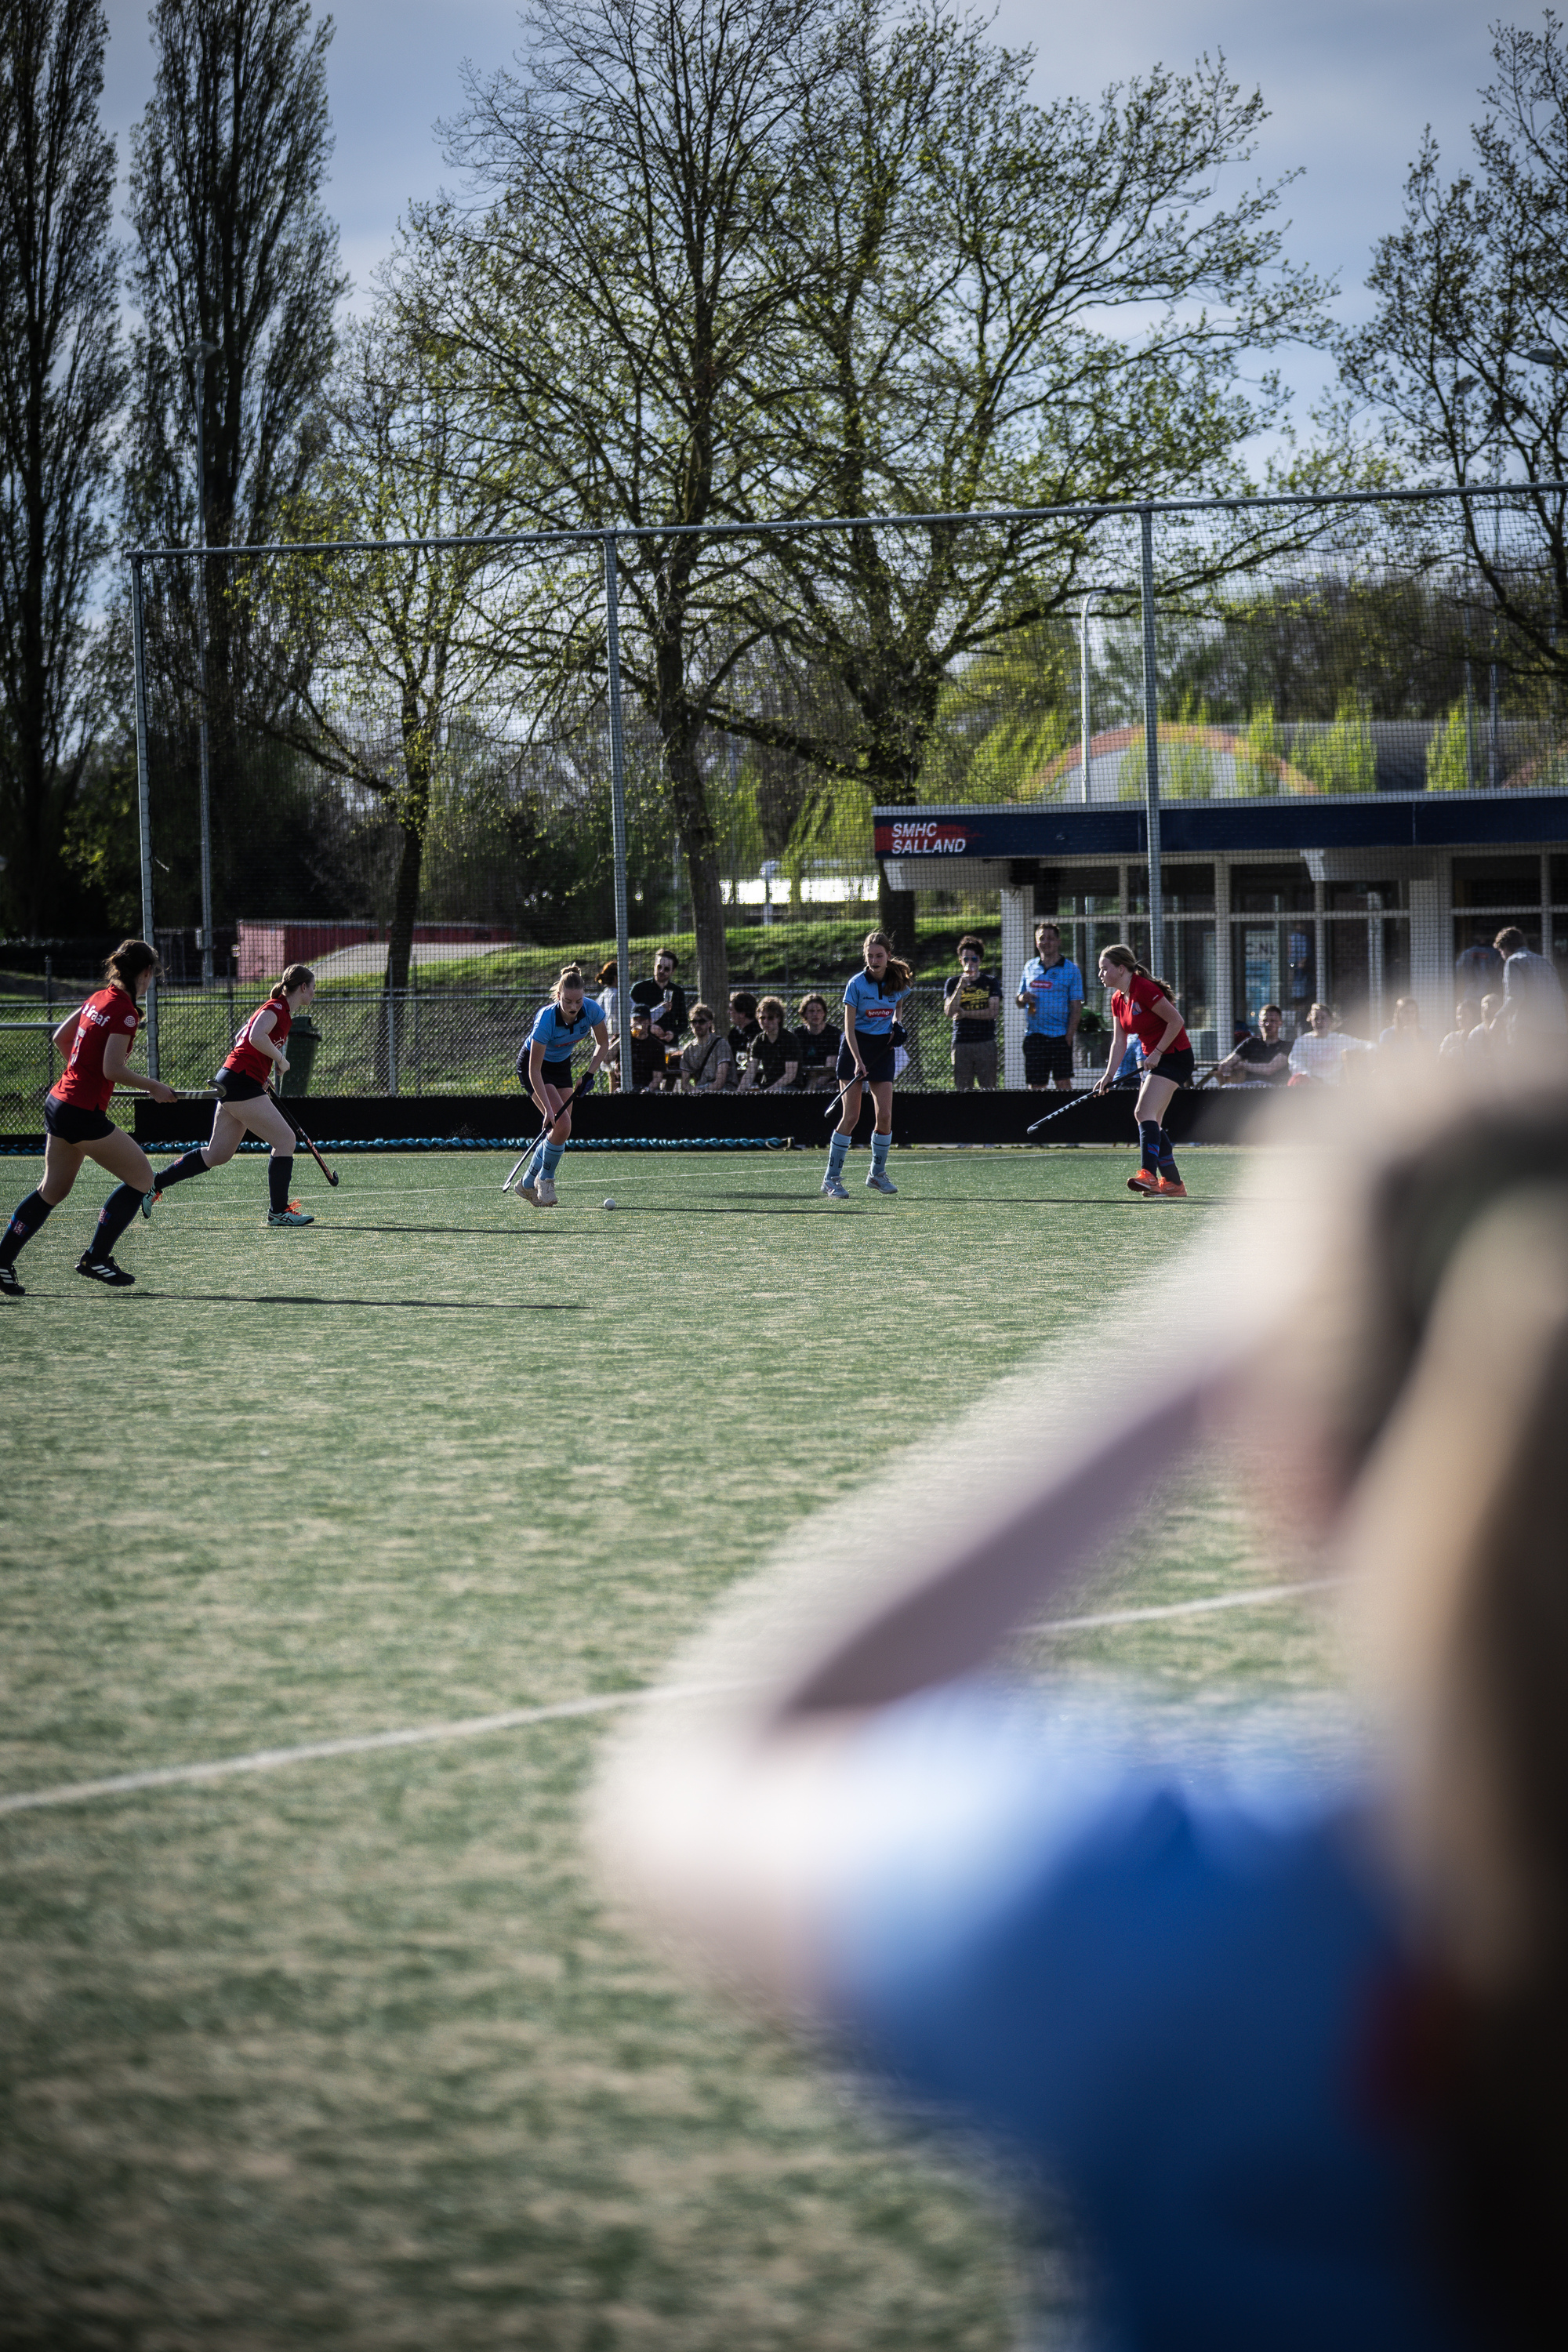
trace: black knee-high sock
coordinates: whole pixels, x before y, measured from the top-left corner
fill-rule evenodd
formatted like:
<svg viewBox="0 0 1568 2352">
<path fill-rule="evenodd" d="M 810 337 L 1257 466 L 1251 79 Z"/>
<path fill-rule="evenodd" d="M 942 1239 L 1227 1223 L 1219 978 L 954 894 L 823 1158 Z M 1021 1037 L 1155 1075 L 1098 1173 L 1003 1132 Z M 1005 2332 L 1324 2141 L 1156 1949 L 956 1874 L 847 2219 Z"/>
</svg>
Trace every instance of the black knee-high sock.
<svg viewBox="0 0 1568 2352">
<path fill-rule="evenodd" d="M 16 1208 L 0 1241 L 0 1265 L 10 1265 L 20 1250 L 47 1218 L 53 1205 L 44 1199 L 40 1192 L 35 1190 Z"/>
<path fill-rule="evenodd" d="M 195 1148 L 186 1152 L 156 1178 L 156 1190 L 166 1191 L 171 1185 L 210 1171 L 209 1165 L 205 1159 L 201 1148 Z"/>
<path fill-rule="evenodd" d="M 268 1163 L 269 1206 L 274 1213 L 287 1210 L 289 1203 L 289 1192 L 294 1155 L 284 1156 L 274 1153 Z"/>
<path fill-rule="evenodd" d="M 89 1252 L 92 1257 L 101 1259 L 111 1255 L 115 1244 L 137 1213 L 142 1198 L 142 1192 L 122 1182 L 108 1196 L 101 1208 Z"/>
<path fill-rule="evenodd" d="M 1159 1130 L 1159 1169 L 1161 1173 L 1172 1181 L 1180 1181 L 1179 1171 L 1174 1159 L 1172 1139 L 1162 1125 Z"/>
<path fill-rule="evenodd" d="M 1150 1174 L 1156 1172 L 1159 1163 L 1159 1140 L 1161 1130 L 1158 1123 L 1151 1120 L 1140 1120 L 1138 1124 L 1141 1150 L 1142 1168 Z"/>
</svg>

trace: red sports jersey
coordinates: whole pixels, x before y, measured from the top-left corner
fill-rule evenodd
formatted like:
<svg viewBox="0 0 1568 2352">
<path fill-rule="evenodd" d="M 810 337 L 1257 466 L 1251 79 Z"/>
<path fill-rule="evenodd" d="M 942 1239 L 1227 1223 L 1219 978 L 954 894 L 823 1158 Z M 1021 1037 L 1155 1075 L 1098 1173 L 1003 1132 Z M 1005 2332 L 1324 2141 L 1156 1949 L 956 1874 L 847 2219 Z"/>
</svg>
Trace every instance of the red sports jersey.
<svg viewBox="0 0 1568 2352">
<path fill-rule="evenodd" d="M 104 1074 L 104 1055 L 110 1034 L 120 1034 L 132 1039 L 141 1022 L 141 1013 L 132 995 L 116 984 L 97 991 L 79 1009 L 76 1032 L 66 1069 L 51 1091 L 58 1101 L 100 1112 L 107 1111 L 114 1088 L 114 1081 Z"/>
<path fill-rule="evenodd" d="M 1114 992 L 1111 1002 L 1112 1015 L 1123 1029 L 1138 1036 L 1146 1053 L 1160 1049 L 1165 1013 L 1171 1002 L 1148 977 L 1135 977 L 1129 992 Z M 1188 1049 L 1191 1042 L 1184 1025 L 1168 1043 L 1168 1050 Z"/>
<path fill-rule="evenodd" d="M 276 1065 L 250 1042 L 252 1028 L 262 1013 L 270 1011 L 276 1016 L 269 1041 L 278 1047 L 285 1047 L 291 1025 L 291 1013 L 286 999 L 269 996 L 249 1017 L 236 1035 L 233 1046 L 224 1065 L 263 1083 L 275 1076 Z"/>
</svg>

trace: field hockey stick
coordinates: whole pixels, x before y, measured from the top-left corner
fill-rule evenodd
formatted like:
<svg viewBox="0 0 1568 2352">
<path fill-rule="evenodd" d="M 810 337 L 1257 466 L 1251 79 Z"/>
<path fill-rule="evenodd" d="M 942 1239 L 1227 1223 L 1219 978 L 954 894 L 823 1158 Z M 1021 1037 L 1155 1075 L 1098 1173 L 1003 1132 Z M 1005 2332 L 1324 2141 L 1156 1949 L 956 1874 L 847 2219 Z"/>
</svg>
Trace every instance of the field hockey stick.
<svg viewBox="0 0 1568 2352">
<path fill-rule="evenodd" d="M 1034 1122 L 1025 1130 L 1026 1136 L 1031 1136 L 1040 1129 L 1080 1106 L 1088 1097 L 1080 1095 L 1073 1097 L 1055 1110 Z M 1130 1082 L 1117 1080 L 1103 1090 L 1107 1093 L 1131 1090 Z M 1089 1096 L 1092 1096 L 1100 1091 L 1099 1087 L 1089 1089 Z"/>
<path fill-rule="evenodd" d="M 826 1109 L 824 1115 L 825 1119 L 832 1118 L 838 1110 L 847 1094 L 855 1086 L 871 1083 L 862 1073 L 857 1073 L 845 1085 Z"/>
<path fill-rule="evenodd" d="M 270 1089 L 273 1097 L 294 1132 L 296 1139 L 304 1145 L 317 1163 L 329 1185 L 335 1189 L 339 1186 L 340 1178 L 327 1164 L 317 1148 L 273 1085 Z"/>
<path fill-rule="evenodd" d="M 559 1108 L 553 1111 L 542 1108 L 542 1126 L 539 1136 L 534 1139 L 528 1150 L 514 1164 L 500 1188 L 504 1193 L 510 1192 L 519 1173 L 533 1157 L 539 1143 L 551 1129 L 572 1107 L 578 1097 L 590 1085 L 595 1072 L 592 1065 L 575 1083 Z"/>
</svg>

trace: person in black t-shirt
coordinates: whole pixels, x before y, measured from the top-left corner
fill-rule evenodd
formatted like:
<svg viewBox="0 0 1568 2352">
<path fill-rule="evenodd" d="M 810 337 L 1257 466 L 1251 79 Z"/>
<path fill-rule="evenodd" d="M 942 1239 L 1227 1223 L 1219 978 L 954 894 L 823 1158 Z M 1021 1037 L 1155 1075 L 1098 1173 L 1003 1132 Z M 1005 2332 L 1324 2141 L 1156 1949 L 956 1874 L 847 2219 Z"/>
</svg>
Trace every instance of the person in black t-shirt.
<svg viewBox="0 0 1568 2352">
<path fill-rule="evenodd" d="M 752 992 L 742 990 L 731 992 L 729 1002 L 731 1023 L 727 1039 L 737 1071 L 743 1073 L 746 1058 L 762 1031 L 757 1018 L 758 1000 Z"/>
<path fill-rule="evenodd" d="M 1226 1060 L 1219 1064 L 1215 1075 L 1220 1083 L 1264 1082 L 1282 1086 L 1289 1081 L 1289 1047 L 1281 1035 L 1282 1013 L 1279 1006 L 1270 1003 L 1260 1008 L 1258 1018 L 1259 1034 L 1247 1037 Z"/>
<path fill-rule="evenodd" d="M 968 934 L 959 941 L 960 972 L 946 985 L 942 1010 L 952 1024 L 952 1063 L 955 1090 L 965 1091 L 972 1087 L 994 1088 L 997 1081 L 996 1028 L 1000 1004 L 1000 978 L 982 970 L 983 944 L 977 938 Z"/>
<path fill-rule="evenodd" d="M 795 1034 L 800 1086 L 811 1091 L 831 1091 L 836 1085 L 835 1067 L 843 1034 L 829 1020 L 826 999 L 814 992 L 802 998 L 798 1009 L 802 1024 Z"/>
<path fill-rule="evenodd" d="M 759 1034 L 752 1041 L 746 1068 L 740 1082 L 742 1090 L 794 1088 L 798 1070 L 796 1041 L 794 1033 L 784 1027 L 785 1008 L 782 1001 L 772 995 L 763 998 L 758 1005 Z"/>
<path fill-rule="evenodd" d="M 651 1035 L 656 1044 L 668 1051 L 676 1047 L 688 1028 L 688 1009 L 685 991 L 674 979 L 679 964 L 671 950 L 659 950 L 655 961 L 653 978 L 634 982 L 630 993 L 630 1006 L 647 1009 Z"/>
</svg>

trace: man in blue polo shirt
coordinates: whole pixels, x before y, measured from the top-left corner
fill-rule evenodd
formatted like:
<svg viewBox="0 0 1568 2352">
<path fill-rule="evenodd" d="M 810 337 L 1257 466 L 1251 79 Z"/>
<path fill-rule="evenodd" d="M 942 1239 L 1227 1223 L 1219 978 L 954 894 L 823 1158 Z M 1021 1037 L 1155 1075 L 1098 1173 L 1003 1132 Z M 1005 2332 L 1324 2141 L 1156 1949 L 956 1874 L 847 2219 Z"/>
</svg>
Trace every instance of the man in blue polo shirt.
<svg viewBox="0 0 1568 2352">
<path fill-rule="evenodd" d="M 1070 1089 L 1073 1066 L 1073 1042 L 1079 1027 L 1084 994 L 1082 974 L 1074 961 L 1063 956 L 1058 926 L 1043 919 L 1035 928 L 1036 954 L 1024 970 L 1015 1003 L 1028 1013 L 1023 1046 L 1026 1087 L 1037 1090 L 1048 1088 L 1053 1081 L 1062 1089 Z"/>
</svg>

